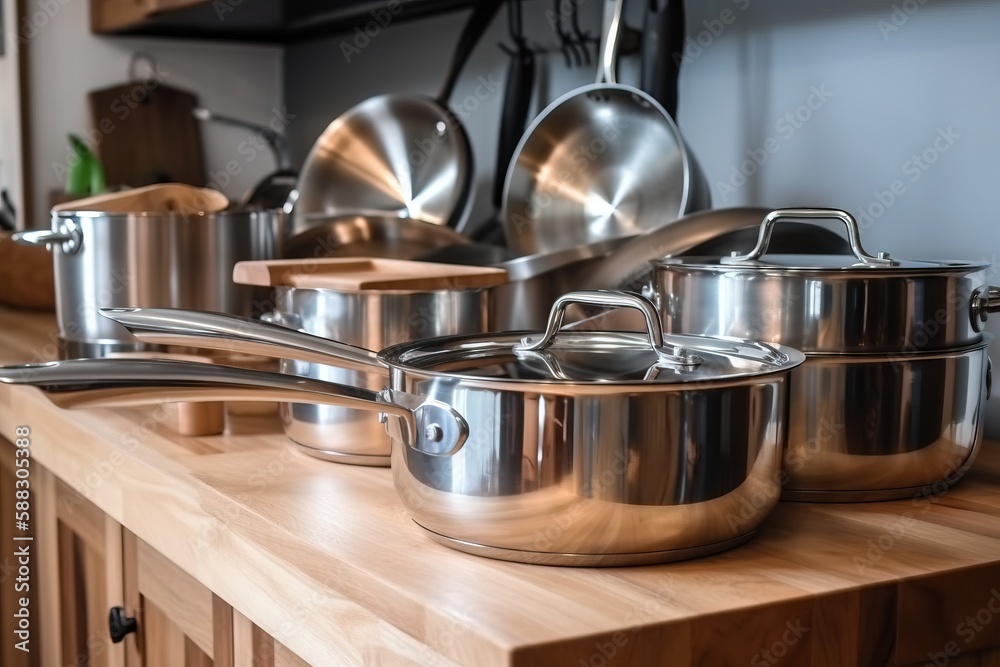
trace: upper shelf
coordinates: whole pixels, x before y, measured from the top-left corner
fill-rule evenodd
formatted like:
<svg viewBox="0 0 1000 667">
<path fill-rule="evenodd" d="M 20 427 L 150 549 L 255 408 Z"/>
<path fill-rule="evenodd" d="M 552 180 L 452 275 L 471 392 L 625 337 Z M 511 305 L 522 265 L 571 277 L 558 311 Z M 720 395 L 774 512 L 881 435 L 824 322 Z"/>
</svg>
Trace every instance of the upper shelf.
<svg viewBox="0 0 1000 667">
<path fill-rule="evenodd" d="M 118 0 L 91 0 L 91 31 L 100 34 L 137 35 L 193 39 L 240 41 L 283 44 L 323 38 L 340 33 L 351 32 L 356 28 L 364 29 L 370 22 L 381 29 L 392 23 L 401 22 L 471 6 L 475 0 L 292 0 Z"/>
</svg>

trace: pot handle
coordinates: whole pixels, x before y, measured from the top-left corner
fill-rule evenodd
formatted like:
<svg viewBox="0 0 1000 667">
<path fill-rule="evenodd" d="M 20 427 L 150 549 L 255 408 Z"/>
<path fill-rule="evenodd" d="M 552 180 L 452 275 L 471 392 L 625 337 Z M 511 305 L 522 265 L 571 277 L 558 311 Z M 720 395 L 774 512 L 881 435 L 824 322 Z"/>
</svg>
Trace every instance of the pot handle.
<svg viewBox="0 0 1000 667">
<path fill-rule="evenodd" d="M 0 366 L 0 382 L 39 387 L 55 405 L 67 409 L 129 407 L 176 402 L 265 401 L 312 403 L 376 412 L 394 417 L 399 430 L 391 433 L 416 451 L 435 456 L 451 456 L 460 450 L 468 437 L 468 425 L 462 416 L 449 406 L 433 400 L 422 401 L 413 395 L 385 390 L 380 392 L 314 379 L 272 372 L 184 361 L 125 359 L 78 359 L 74 360 L 15 366 Z"/>
<path fill-rule="evenodd" d="M 605 0 L 603 17 L 601 55 L 597 80 L 597 84 L 617 84 L 617 73 L 618 44 L 621 37 L 623 20 L 624 0 Z"/>
<path fill-rule="evenodd" d="M 32 230 L 19 232 L 12 235 L 10 239 L 19 244 L 29 246 L 49 246 L 57 243 L 61 244 L 62 251 L 66 254 L 75 254 L 81 249 L 83 240 L 81 228 L 74 222 L 70 220 L 61 220 L 57 230 Z"/>
<path fill-rule="evenodd" d="M 980 332 L 984 329 L 984 325 L 988 318 L 988 313 L 996 312 L 1000 311 L 1000 288 L 991 286 L 984 289 L 986 291 L 975 290 L 972 294 L 970 301 L 971 313 L 971 320 L 973 328 L 976 332 Z"/>
<path fill-rule="evenodd" d="M 120 324 L 140 341 L 151 344 L 196 347 L 323 364 L 351 370 L 373 373 L 388 378 L 388 370 L 372 351 L 316 336 L 275 324 L 229 315 L 177 309 L 148 308 L 101 308 L 102 315 Z"/>
<path fill-rule="evenodd" d="M 790 208 L 772 211 L 762 221 L 756 246 L 750 253 L 742 255 L 734 251 L 730 257 L 721 258 L 722 264 L 735 264 L 757 262 L 766 254 L 774 226 L 777 221 L 783 219 L 838 219 L 844 223 L 848 232 L 848 240 L 854 255 L 862 266 L 891 266 L 897 264 L 887 252 L 880 252 L 874 256 L 867 253 L 861 245 L 860 234 L 856 220 L 850 213 L 837 209 Z"/>
<path fill-rule="evenodd" d="M 671 342 L 670 337 L 663 334 L 657 309 L 649 299 L 631 292 L 604 290 L 582 290 L 568 293 L 558 298 L 552 306 L 545 332 L 540 336 L 530 335 L 525 337 L 513 347 L 514 352 L 539 352 L 551 346 L 562 327 L 566 309 L 572 304 L 578 304 L 596 306 L 607 308 L 631 308 L 639 311 L 645 317 L 650 345 L 664 364 L 687 367 L 699 365 L 702 360 L 687 350 L 683 345 Z"/>
</svg>

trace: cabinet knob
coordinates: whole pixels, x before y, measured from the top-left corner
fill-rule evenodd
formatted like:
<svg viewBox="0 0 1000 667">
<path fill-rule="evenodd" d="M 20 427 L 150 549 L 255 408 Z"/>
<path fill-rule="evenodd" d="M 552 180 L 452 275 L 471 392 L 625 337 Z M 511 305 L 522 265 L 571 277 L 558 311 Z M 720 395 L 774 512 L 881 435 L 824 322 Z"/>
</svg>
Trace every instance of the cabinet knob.
<svg viewBox="0 0 1000 667">
<path fill-rule="evenodd" d="M 137 632 L 137 623 L 136 618 L 127 616 L 125 609 L 120 606 L 115 606 L 110 609 L 109 616 L 109 626 L 110 636 L 113 643 L 120 643 L 128 634 Z"/>
</svg>

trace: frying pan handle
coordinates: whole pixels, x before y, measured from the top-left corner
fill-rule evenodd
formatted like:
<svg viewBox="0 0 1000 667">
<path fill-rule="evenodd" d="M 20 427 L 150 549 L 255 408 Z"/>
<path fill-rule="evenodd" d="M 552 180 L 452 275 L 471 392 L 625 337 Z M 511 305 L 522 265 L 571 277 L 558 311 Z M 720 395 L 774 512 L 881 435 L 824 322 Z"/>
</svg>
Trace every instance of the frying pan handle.
<svg viewBox="0 0 1000 667">
<path fill-rule="evenodd" d="M 552 307 L 545 332 L 540 336 L 531 335 L 523 337 L 521 343 L 514 346 L 514 353 L 540 352 L 552 345 L 562 327 L 566 309 L 572 304 L 579 304 L 611 308 L 631 308 L 639 311 L 645 318 L 650 345 L 664 364 L 689 367 L 701 364 L 701 359 L 687 350 L 683 345 L 673 343 L 664 336 L 656 307 L 648 298 L 629 292 L 605 290 L 582 290 L 568 293 L 558 298 Z"/>
<path fill-rule="evenodd" d="M 502 111 L 493 194 L 494 208 L 501 209 L 505 177 L 517 146 L 524 132 L 530 109 L 531 96 L 533 91 L 536 66 L 534 52 L 524 44 L 518 44 L 512 53 L 507 75 Z"/>
<path fill-rule="evenodd" d="M 779 219 L 837 219 L 844 223 L 848 232 L 848 240 L 854 255 L 862 266 L 891 266 L 897 263 L 889 257 L 889 253 L 880 252 L 875 256 L 868 254 L 861 245 L 859 228 L 855 219 L 850 213 L 836 209 L 779 209 L 768 214 L 761 223 L 756 247 L 749 253 L 744 255 L 733 252 L 731 256 L 722 258 L 722 264 L 734 264 L 758 262 L 767 252 L 774 226 Z"/>
<path fill-rule="evenodd" d="M 324 364 L 351 370 L 374 373 L 384 378 L 388 377 L 388 370 L 374 352 L 276 325 L 231 315 L 174 309 L 138 308 L 101 308 L 102 315 L 120 324 L 140 341 L 153 344 L 195 347 Z"/>
<path fill-rule="evenodd" d="M 416 396 L 385 390 L 381 392 L 286 374 L 207 364 L 198 362 L 128 359 L 77 359 L 73 360 L 18 366 L 0 366 L 0 382 L 39 387 L 55 405 L 67 409 L 129 407 L 176 402 L 265 401 L 312 403 L 376 412 L 397 418 L 394 435 L 411 447 L 426 454 L 437 456 L 451 456 L 465 444 L 469 428 L 462 416 L 446 405 L 433 401 L 420 402 Z"/>
<path fill-rule="evenodd" d="M 678 83 L 686 30 L 685 9 L 683 0 L 646 0 L 647 5 L 644 26 L 641 56 L 641 88 L 659 102 L 676 122 L 678 103 Z"/>
<path fill-rule="evenodd" d="M 624 0 L 606 0 L 604 7 L 602 42 L 600 65 L 598 72 L 597 83 L 602 83 L 617 84 L 616 76 L 618 48 L 622 30 Z"/>
<path fill-rule="evenodd" d="M 505 0 L 479 0 L 474 3 L 472 12 L 460 36 L 444 83 L 438 97 L 438 101 L 441 106 L 447 107 L 457 81 L 464 65 L 503 4 Z"/>
</svg>

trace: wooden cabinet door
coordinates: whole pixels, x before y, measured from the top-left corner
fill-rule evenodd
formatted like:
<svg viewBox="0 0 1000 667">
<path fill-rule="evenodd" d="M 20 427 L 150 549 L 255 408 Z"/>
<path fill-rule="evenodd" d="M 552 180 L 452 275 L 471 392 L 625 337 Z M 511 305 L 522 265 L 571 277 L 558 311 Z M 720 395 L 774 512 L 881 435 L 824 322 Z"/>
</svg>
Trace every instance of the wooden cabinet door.
<svg viewBox="0 0 1000 667">
<path fill-rule="evenodd" d="M 90 667 L 124 667 L 124 648 L 111 642 L 108 624 L 108 614 L 111 607 L 120 603 L 122 596 L 122 530 L 119 524 L 107 516 L 95 505 L 60 480 L 45 472 L 51 479 L 55 494 L 46 501 L 55 505 L 55 523 L 54 530 L 57 547 L 54 567 L 58 578 L 58 623 L 60 638 L 61 665 L 86 665 Z"/>
<path fill-rule="evenodd" d="M 126 610 L 134 611 L 139 631 L 125 639 L 128 650 L 128 667 L 234 667 L 233 650 L 233 610 L 228 604 L 147 544 L 126 529 L 123 537 Z"/>
</svg>

